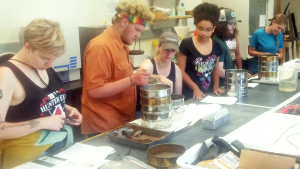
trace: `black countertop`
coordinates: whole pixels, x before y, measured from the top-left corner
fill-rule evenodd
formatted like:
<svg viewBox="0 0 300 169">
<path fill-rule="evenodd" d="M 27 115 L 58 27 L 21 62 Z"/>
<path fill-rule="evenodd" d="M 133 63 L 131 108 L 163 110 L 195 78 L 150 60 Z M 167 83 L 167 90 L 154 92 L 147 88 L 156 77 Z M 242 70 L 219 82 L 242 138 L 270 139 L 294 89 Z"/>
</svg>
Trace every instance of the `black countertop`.
<svg viewBox="0 0 300 169">
<path fill-rule="evenodd" d="M 230 122 L 221 127 L 214 131 L 210 130 L 203 129 L 202 119 L 192 126 L 183 129 L 175 133 L 172 137 L 167 143 L 174 143 L 182 145 L 187 149 L 212 137 L 215 135 L 217 135 L 221 137 L 225 136 L 253 119 L 290 98 L 300 91 L 300 85 L 298 85 L 297 91 L 293 92 L 281 92 L 278 85 L 271 85 L 261 84 L 253 89 L 248 89 L 248 96 L 242 99 L 238 100 L 236 104 L 232 105 L 223 105 L 222 107 L 228 109 L 231 115 Z M 147 154 L 145 150 L 135 148 L 111 142 L 107 135 L 102 135 L 86 141 L 82 143 L 97 146 L 110 146 L 114 148 L 118 154 L 122 157 L 126 155 L 129 151 L 131 149 L 130 155 L 142 161 L 147 162 Z M 199 103 L 199 100 L 190 100 L 185 103 L 187 104 L 192 103 Z M 300 103 L 300 98 L 298 98 L 291 103 Z M 113 160 L 115 155 L 112 155 L 107 158 Z"/>
</svg>

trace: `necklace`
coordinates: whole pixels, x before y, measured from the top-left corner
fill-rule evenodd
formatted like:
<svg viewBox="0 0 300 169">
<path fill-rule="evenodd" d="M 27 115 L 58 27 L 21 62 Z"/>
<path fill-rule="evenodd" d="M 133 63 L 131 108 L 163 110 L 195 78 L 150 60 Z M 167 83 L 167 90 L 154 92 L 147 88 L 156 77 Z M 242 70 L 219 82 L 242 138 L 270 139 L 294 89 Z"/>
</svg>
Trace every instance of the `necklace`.
<svg viewBox="0 0 300 169">
<path fill-rule="evenodd" d="M 27 66 L 32 68 L 33 69 L 34 69 L 42 83 L 46 86 L 47 86 L 47 85 L 43 79 L 42 79 L 37 70 L 38 69 L 36 69 L 30 65 L 27 64 L 21 61 L 14 59 L 10 59 L 8 60 L 13 60 L 23 64 Z"/>
</svg>

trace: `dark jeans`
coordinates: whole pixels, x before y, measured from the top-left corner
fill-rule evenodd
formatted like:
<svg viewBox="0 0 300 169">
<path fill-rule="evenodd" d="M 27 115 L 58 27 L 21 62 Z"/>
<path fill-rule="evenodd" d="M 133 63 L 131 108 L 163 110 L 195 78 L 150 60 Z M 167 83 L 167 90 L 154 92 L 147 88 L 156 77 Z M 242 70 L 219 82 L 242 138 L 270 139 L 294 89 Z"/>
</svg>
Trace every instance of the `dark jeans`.
<svg viewBox="0 0 300 169">
<path fill-rule="evenodd" d="M 142 116 L 142 112 L 137 110 L 135 114 L 136 118 L 136 119 L 140 119 Z"/>
<path fill-rule="evenodd" d="M 142 105 L 138 104 L 136 106 L 136 111 L 135 115 L 136 119 L 140 119 L 142 117 L 141 106 Z"/>
</svg>

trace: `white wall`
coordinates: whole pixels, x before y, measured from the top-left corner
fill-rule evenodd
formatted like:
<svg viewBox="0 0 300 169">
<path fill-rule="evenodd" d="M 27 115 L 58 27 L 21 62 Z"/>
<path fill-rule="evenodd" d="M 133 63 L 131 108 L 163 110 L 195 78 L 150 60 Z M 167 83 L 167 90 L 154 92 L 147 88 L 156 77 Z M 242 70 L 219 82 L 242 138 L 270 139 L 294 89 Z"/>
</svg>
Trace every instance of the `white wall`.
<svg viewBox="0 0 300 169">
<path fill-rule="evenodd" d="M 152 51 L 153 51 L 153 47 L 152 42 L 154 39 L 149 39 L 145 40 L 141 40 L 141 50 L 144 50 L 145 52 L 150 53 L 153 58 L 155 56 Z M 195 8 L 194 7 L 202 3 L 203 0 L 180 0 L 179 3 L 184 3 L 186 11 L 191 11 Z M 160 21 L 156 21 L 155 24 L 154 29 L 158 28 L 169 27 L 169 25 L 175 25 L 176 21 L 174 20 L 164 20 Z M 171 7 L 170 4 L 174 4 L 175 0 L 155 0 L 154 3 L 154 5 L 158 5 L 158 6 L 167 8 Z M 128 48 L 132 50 L 134 47 L 134 45 L 132 45 Z M 190 18 L 190 23 L 193 23 L 193 18 Z M 136 49 L 138 48 L 138 44 L 137 43 Z M 158 38 L 155 39 L 158 40 Z M 179 24 L 181 23 L 180 21 Z M 194 29 L 193 27 L 192 29 Z"/>
<path fill-rule="evenodd" d="M 105 0 L 0 0 L 0 44 L 6 43 L 19 42 L 19 33 L 20 27 L 25 27 L 29 22 L 38 17 L 43 17 L 54 20 L 60 22 L 61 26 L 88 26 L 103 25 L 106 20 L 108 25 L 111 24 L 111 20 L 112 16 L 105 16 L 105 8 L 104 4 Z M 180 4 L 181 2 L 185 3 L 186 10 L 191 10 L 198 4 L 202 3 L 202 0 L 180 0 Z M 141 43 L 142 50 L 151 53 L 152 49 L 152 38 L 147 40 L 142 40 Z M 169 22 L 169 24 L 174 25 L 175 21 L 163 21 L 160 27 L 164 27 L 164 25 Z M 145 3 L 149 4 L 151 0 L 141 0 Z M 163 2 L 159 0 L 155 0 L 155 3 L 159 2 Z M 167 0 L 170 1 L 176 1 L 174 0 Z M 132 49 L 133 45 L 129 48 Z M 163 1 L 165 3 L 167 1 Z"/>
<path fill-rule="evenodd" d="M 235 11 L 236 15 L 237 18 L 241 20 L 242 20 L 242 22 L 237 24 L 237 28 L 239 29 L 240 49 L 242 57 L 243 58 L 247 58 L 248 54 L 248 46 L 249 18 L 249 0 L 203 0 L 203 2 L 213 3 L 219 6 L 219 7 L 223 7 L 230 8 Z"/>
<path fill-rule="evenodd" d="M 268 19 L 272 19 L 274 15 L 274 6 L 275 6 L 274 2 L 275 4 L 274 0 L 268 0 L 267 3 L 267 15 Z"/>
<path fill-rule="evenodd" d="M 297 31 L 300 32 L 300 0 L 281 0 L 281 12 L 283 13 L 288 3 L 290 2 L 289 8 L 287 9 L 290 9 L 290 12 L 295 14 L 295 19 L 297 27 Z M 288 11 L 287 12 L 288 14 Z"/>
<path fill-rule="evenodd" d="M 48 19 L 52 19 L 58 21 L 63 26 L 78 26 L 99 25 L 103 25 L 104 20 L 110 21 L 112 17 L 105 17 L 104 6 L 104 0 L 24 0 L 0 0 L 0 44 L 2 43 L 19 42 L 18 32 L 20 27 L 26 26 L 29 22 L 35 18 L 40 17 L 44 17 Z"/>
</svg>

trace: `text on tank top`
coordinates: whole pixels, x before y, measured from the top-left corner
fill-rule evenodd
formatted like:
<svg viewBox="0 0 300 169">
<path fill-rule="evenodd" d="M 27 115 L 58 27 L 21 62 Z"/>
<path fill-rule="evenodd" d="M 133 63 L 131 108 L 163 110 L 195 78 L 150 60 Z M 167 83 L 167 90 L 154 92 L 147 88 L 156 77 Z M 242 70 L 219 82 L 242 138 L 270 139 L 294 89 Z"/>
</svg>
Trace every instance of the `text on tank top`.
<svg viewBox="0 0 300 169">
<path fill-rule="evenodd" d="M 10 122 L 17 122 L 26 121 L 38 118 L 56 115 L 65 114 L 65 107 L 66 93 L 63 87 L 60 79 L 52 67 L 46 70 L 49 77 L 49 83 L 44 89 L 38 86 L 31 80 L 16 66 L 12 62 L 6 61 L 0 65 L 1 66 L 7 67 L 11 70 L 22 85 L 25 91 L 26 95 L 25 99 L 18 105 L 10 106 L 7 112 L 5 121 Z"/>
</svg>

